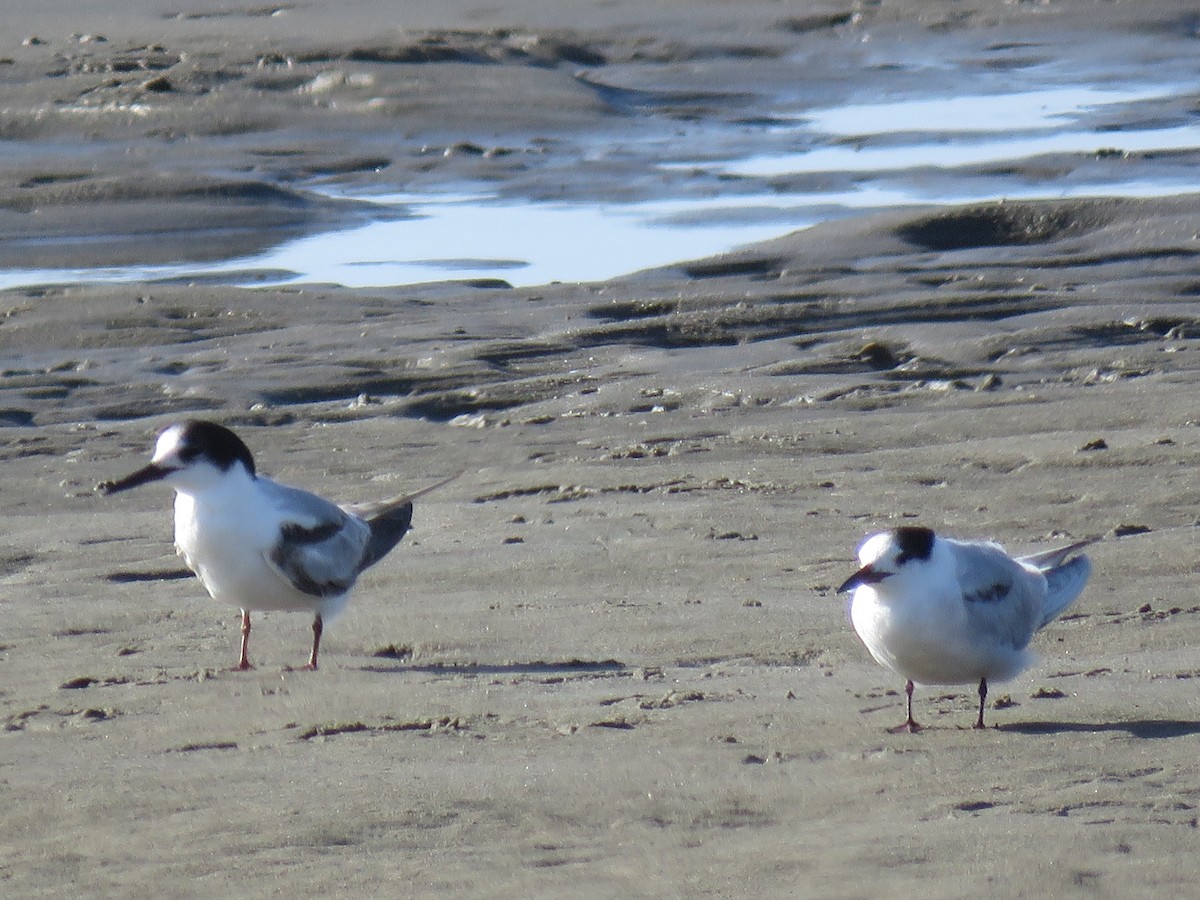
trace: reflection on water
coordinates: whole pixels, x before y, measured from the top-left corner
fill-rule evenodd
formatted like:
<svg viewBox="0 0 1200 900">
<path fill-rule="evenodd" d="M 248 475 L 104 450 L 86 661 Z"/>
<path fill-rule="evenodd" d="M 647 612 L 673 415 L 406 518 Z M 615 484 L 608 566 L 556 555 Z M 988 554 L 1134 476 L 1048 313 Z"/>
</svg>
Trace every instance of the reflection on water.
<svg viewBox="0 0 1200 900">
<path fill-rule="evenodd" d="M 1195 190 L 1192 172 L 1185 166 L 1091 171 L 1083 163 L 1150 151 L 1183 151 L 1200 149 L 1200 125 L 1145 116 L 1146 128 L 1116 126 L 1139 120 L 1137 104 L 1163 103 L 1180 97 L 1180 87 L 1141 84 L 1120 89 L 1068 85 L 998 94 L 912 99 L 804 111 L 741 142 L 763 147 L 760 153 L 732 160 L 661 164 L 662 173 L 687 172 L 711 184 L 732 183 L 736 189 L 644 203 L 540 202 L 502 199 L 487 193 L 396 195 L 365 198 L 381 210 L 377 220 L 347 230 L 299 238 L 261 254 L 218 263 L 80 270 L 57 269 L 0 272 L 0 288 L 45 283 L 197 279 L 250 286 L 310 282 L 366 287 L 458 279 L 501 279 L 521 287 L 558 281 L 598 281 L 642 269 L 715 254 L 859 210 L 918 204 L 953 204 L 1000 198 L 1156 196 Z M 1076 164 L 1037 181 L 1024 177 L 1014 162 L 1053 154 L 1068 155 Z M 828 190 L 797 190 L 778 181 L 799 176 L 831 177 Z"/>
</svg>

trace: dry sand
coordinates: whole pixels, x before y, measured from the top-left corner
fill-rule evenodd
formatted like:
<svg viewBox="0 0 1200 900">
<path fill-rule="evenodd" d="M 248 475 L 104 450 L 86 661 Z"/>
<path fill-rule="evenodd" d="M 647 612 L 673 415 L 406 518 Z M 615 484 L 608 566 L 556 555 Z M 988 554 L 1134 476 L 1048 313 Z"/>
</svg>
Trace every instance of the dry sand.
<svg viewBox="0 0 1200 900">
<path fill-rule="evenodd" d="M 1163 201 L 1083 201 L 898 212 L 835 223 L 728 256 L 602 283 L 520 290 L 452 285 L 356 291 L 322 286 L 254 291 L 200 285 L 32 288 L 0 294 L 3 531 L 0 535 L 0 883 L 6 896 L 264 896 L 268 895 L 530 897 L 1182 896 L 1200 879 L 1195 850 L 1200 792 L 1196 572 L 1200 442 L 1200 197 Z M 0 228 L 7 237 L 118 236 L 110 245 L 219 255 L 232 227 L 305 229 L 353 212 L 320 204 L 294 186 L 318 171 L 406 186 L 492 166 L 498 184 L 564 172 L 587 130 L 644 128 L 573 74 L 601 53 L 628 83 L 752 79 L 793 41 L 823 47 L 827 75 L 867 28 L 913 40 L 953 31 L 978 47 L 1037 33 L 1187 35 L 1190 5 L 925 3 L 787 8 L 780 4 L 528 3 L 497 9 L 454 3 L 393 27 L 389 2 L 261 7 L 110 0 L 77 11 L 5 11 L 5 159 L 0 168 Z M 239 429 L 267 473 L 345 501 L 371 500 L 465 473 L 419 503 L 413 535 L 362 580 L 347 612 L 327 629 L 319 673 L 284 671 L 307 651 L 306 616 L 258 616 L 251 646 L 258 670 L 235 674 L 237 611 L 212 604 L 172 553 L 167 490 L 100 499 L 91 486 L 140 465 L 158 427 L 183 415 L 208 415 Z M 887 735 L 903 714 L 899 680 L 869 660 L 834 593 L 864 533 L 912 520 L 1023 550 L 1095 534 L 1093 581 L 1070 615 L 1038 636 L 1039 666 L 995 691 L 989 731 L 970 731 L 974 690 L 919 689 L 920 735 Z M 358 47 L 390 115 L 345 103 L 319 105 L 297 89 Z M 559 140 L 563 154 L 422 154 L 420 144 L 532 147 L 538 136 Z M 500 122 L 487 89 L 527 100 L 517 121 Z M 42 244 L 7 240 L 4 261 L 45 262 Z M 150 127 L 125 101 L 168 103 Z M 112 63 L 137 49 L 136 78 Z M 216 227 L 209 242 L 178 222 Z"/>
</svg>

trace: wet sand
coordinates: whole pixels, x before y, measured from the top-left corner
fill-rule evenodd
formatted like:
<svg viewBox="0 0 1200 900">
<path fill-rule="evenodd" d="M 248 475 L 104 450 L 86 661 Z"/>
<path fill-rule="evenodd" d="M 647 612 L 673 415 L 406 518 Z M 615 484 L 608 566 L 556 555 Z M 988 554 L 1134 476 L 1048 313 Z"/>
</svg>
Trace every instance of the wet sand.
<svg viewBox="0 0 1200 900">
<path fill-rule="evenodd" d="M 8 895 L 183 896 L 290 894 L 539 897 L 994 895 L 1177 896 L 1200 877 L 1194 852 L 1199 788 L 1195 574 L 1200 406 L 1200 195 L 1161 200 L 1058 201 L 899 211 L 835 222 L 749 249 L 605 282 L 524 289 L 457 284 L 366 290 L 313 286 L 254 291 L 207 285 L 62 286 L 0 293 L 0 447 L 7 528 L 0 535 L 0 740 L 1 880 Z M 627 91 L 690 92 L 678 115 L 697 115 L 716 79 L 732 94 L 801 41 L 830 80 L 871 77 L 833 65 L 862 40 L 955 33 L 975 47 L 1062 34 L 1196 36 L 1186 5 L 930 4 L 818 8 L 802 19 L 775 5 L 519 4 L 502 13 L 461 4 L 402 33 L 378 26 L 389 3 L 267 8 L 113 2 L 92 15 L 20 12 L 9 57 L 12 153 L 0 169 L 0 232 L 80 243 L 78 261 L 111 252 L 218 255 L 267 224 L 304 231 L 356 213 L 315 199 L 303 187 L 325 166 L 346 183 L 411 186 L 470 173 L 551 191 L 587 142 L 651 126 L 587 84 L 608 77 Z M 301 614 L 256 616 L 250 673 L 236 673 L 237 612 L 212 603 L 172 551 L 169 490 L 100 498 L 92 486 L 141 465 L 159 427 L 187 414 L 218 418 L 243 434 L 265 473 L 345 501 L 366 501 L 464 474 L 419 502 L 411 537 L 362 579 L 346 613 L 327 627 L 319 673 L 285 671 L 307 657 L 309 619 Z M 903 715 L 902 682 L 868 658 L 832 589 L 854 568 L 853 549 L 867 532 L 912 521 L 1026 550 L 1095 535 L 1093 581 L 1070 613 L 1036 637 L 1041 664 L 993 691 L 987 732 L 972 731 L 974 689 L 919 688 L 920 735 L 887 734 Z M 346 59 L 371 67 L 373 107 L 354 104 L 355 79 L 325 79 L 338 102 L 316 102 L 301 88 Z M 47 244 L 6 240 L 4 265 L 43 263 Z M 521 114 L 501 117 L 489 89 L 522 99 Z M 113 60 L 140 47 L 136 86 Z M 163 101 L 170 111 L 148 117 L 121 105 Z M 101 113 L 67 112 L 99 95 Z"/>
</svg>

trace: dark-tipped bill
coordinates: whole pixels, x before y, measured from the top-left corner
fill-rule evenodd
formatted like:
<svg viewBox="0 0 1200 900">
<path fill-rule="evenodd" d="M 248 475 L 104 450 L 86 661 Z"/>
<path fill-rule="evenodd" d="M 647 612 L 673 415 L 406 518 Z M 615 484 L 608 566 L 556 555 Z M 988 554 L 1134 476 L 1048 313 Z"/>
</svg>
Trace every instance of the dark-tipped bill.
<svg viewBox="0 0 1200 900">
<path fill-rule="evenodd" d="M 837 590 L 839 594 L 863 585 L 874 584 L 880 582 L 886 577 L 888 573 L 877 571 L 868 565 L 863 567 L 856 572 L 841 585 Z"/>
<path fill-rule="evenodd" d="M 105 495 L 109 495 L 137 487 L 144 484 L 159 480 L 171 473 L 173 469 L 154 463 L 152 463 L 117 481 L 105 481 L 97 485 L 97 490 Z"/>
</svg>

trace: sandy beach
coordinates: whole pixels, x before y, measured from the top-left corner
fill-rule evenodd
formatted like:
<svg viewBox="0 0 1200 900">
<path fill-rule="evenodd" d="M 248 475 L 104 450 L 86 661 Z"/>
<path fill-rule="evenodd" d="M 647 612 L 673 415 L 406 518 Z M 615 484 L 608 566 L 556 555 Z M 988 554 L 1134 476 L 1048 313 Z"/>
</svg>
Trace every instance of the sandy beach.
<svg viewBox="0 0 1200 900">
<path fill-rule="evenodd" d="M 0 446 L 5 527 L 0 534 L 0 882 L 6 896 L 805 897 L 1182 896 L 1198 881 L 1200 603 L 1195 598 L 1200 497 L 1200 194 L 1150 199 L 1073 199 L 902 209 L 847 218 L 734 252 L 598 282 L 521 288 L 466 282 L 360 289 L 311 284 L 254 290 L 200 283 L 41 286 L 0 291 Z M 667 190 L 638 159 L 595 178 L 579 165 L 589 147 L 702 115 L 732 123 L 798 52 L 811 59 L 813 94 L 877 76 L 862 48 L 952 37 L 986 66 L 988 47 L 1104 56 L 1107 39 L 1142 50 L 1125 65 L 1167 65 L 1197 43 L 1194 3 L 844 3 L 521 2 L 498 8 L 457 1 L 403 14 L 384 0 L 249 7 L 202 0 L 100 0 L 4 12 L 0 267 L 210 259 L 354 220 L 356 205 L 311 193 L 312 179 L 384 192 L 487 177 L 502 191 L 598 199 Z M 307 658 L 310 617 L 279 612 L 255 617 L 253 673 L 236 672 L 238 610 L 213 603 L 173 552 L 168 488 L 102 498 L 93 486 L 142 466 L 162 426 L 191 415 L 236 428 L 268 475 L 347 503 L 374 500 L 461 475 L 417 503 L 412 534 L 361 580 L 346 612 L 326 627 L 319 672 L 288 671 Z M 865 534 L 912 522 L 1030 552 L 1091 536 L 1095 575 L 1075 607 L 1034 639 L 1039 664 L 991 691 L 986 732 L 973 731 L 974 687 L 917 689 L 918 735 L 887 733 L 903 716 L 903 681 L 869 658 L 836 593 Z M 1097 164 L 1150 165 L 1136 155 Z"/>
</svg>

